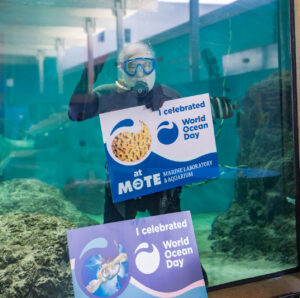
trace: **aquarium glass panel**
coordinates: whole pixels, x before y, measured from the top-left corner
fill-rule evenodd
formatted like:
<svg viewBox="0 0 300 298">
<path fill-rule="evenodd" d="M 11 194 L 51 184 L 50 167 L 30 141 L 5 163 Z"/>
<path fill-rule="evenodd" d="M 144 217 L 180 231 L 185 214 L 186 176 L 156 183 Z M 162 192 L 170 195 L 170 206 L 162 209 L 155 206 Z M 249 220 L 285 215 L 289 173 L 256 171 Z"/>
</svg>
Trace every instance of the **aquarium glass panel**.
<svg viewBox="0 0 300 298">
<path fill-rule="evenodd" d="M 8 0 L 0 2 L 0 83 L 0 250 L 4 257 L 0 261 L 0 268 L 5 271 L 0 282 L 0 296 L 72 297 L 73 291 L 67 251 L 66 229 L 102 224 L 105 216 L 111 221 L 182 210 L 191 210 L 201 262 L 207 274 L 209 287 L 281 271 L 297 267 L 295 212 L 294 146 L 292 122 L 291 75 L 289 29 L 289 1 L 285 0 L 155 0 L 93 1 L 49 0 L 35 1 Z M 106 101 L 97 101 L 95 109 L 103 106 L 118 109 L 110 106 L 108 96 L 113 89 L 124 93 L 133 91 L 134 86 L 127 82 L 118 55 L 126 46 L 142 41 L 150 50 L 155 62 L 143 61 L 135 65 L 128 64 L 126 70 L 133 76 L 137 73 L 148 78 L 155 73 L 151 80 L 143 80 L 147 95 L 157 85 L 171 89 L 168 99 L 174 98 L 174 91 L 181 98 L 209 92 L 212 109 L 220 175 L 215 178 L 184 186 L 167 199 L 166 208 L 160 203 L 154 212 L 149 198 L 134 199 L 116 208 L 110 200 L 110 187 L 99 117 L 79 104 L 83 100 L 94 100 L 93 93 L 98 87 L 98 100 L 104 93 Z M 78 100 L 79 111 L 69 112 L 70 98 Z M 143 51 L 134 57 L 149 55 Z"/>
</svg>

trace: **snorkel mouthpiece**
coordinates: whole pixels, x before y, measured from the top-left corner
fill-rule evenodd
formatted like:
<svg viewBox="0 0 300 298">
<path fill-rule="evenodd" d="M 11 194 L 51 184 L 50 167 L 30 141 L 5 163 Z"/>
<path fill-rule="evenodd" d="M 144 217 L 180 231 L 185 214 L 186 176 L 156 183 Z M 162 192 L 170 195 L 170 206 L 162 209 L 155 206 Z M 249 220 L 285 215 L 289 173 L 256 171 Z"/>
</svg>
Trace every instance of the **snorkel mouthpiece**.
<svg viewBox="0 0 300 298">
<path fill-rule="evenodd" d="M 144 97 L 148 94 L 149 90 L 148 84 L 145 82 L 141 81 L 137 81 L 135 85 L 132 88 L 132 90 L 136 92 L 138 97 Z"/>
</svg>

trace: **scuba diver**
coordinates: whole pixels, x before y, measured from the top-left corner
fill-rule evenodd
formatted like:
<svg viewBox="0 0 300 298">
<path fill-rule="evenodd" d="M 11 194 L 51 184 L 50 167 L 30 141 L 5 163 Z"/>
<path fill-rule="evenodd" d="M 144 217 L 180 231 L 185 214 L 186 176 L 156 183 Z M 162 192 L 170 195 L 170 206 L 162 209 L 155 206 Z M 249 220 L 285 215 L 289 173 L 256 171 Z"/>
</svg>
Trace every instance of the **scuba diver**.
<svg viewBox="0 0 300 298">
<path fill-rule="evenodd" d="M 69 116 L 72 121 L 80 121 L 94 117 L 102 113 L 143 105 L 147 108 L 156 111 L 163 105 L 164 101 L 180 98 L 180 94 L 174 90 L 164 85 L 161 85 L 155 82 L 156 74 L 156 61 L 152 50 L 149 45 L 142 43 L 136 43 L 130 45 L 122 50 L 119 55 L 117 64 L 119 73 L 117 81 L 113 84 L 107 84 L 97 87 L 93 90 L 92 94 L 88 94 L 88 78 L 87 69 L 83 73 L 81 79 L 72 95 L 69 107 Z M 104 223 L 112 222 L 135 218 L 138 211 L 145 212 L 147 209 L 151 215 L 156 215 L 181 211 L 180 206 L 180 197 L 181 187 L 159 192 L 138 198 L 115 204 L 113 203 L 110 184 L 106 182 L 105 192 Z M 95 67 L 95 82 L 103 67 L 103 64 Z M 109 172 L 107 179 L 109 183 Z"/>
<path fill-rule="evenodd" d="M 150 45 L 140 42 L 128 46 L 122 49 L 118 58 L 118 78 L 114 84 L 107 84 L 96 87 L 90 95 L 88 92 L 88 73 L 86 68 L 71 98 L 69 106 L 69 116 L 72 121 L 82 121 L 97 116 L 102 113 L 143 105 L 147 108 L 156 111 L 161 107 L 165 101 L 180 98 L 181 96 L 178 92 L 166 86 L 156 82 L 156 60 Z M 166 190 L 116 204 L 113 203 L 111 190 L 109 182 L 109 174 L 107 170 L 107 181 L 105 189 L 104 223 L 133 219 L 136 217 L 138 211 L 144 212 L 148 210 L 151 216 L 181 211 L 180 204 L 180 199 L 181 187 Z M 228 99 L 224 98 L 211 98 L 214 118 L 228 118 L 232 116 L 233 107 Z M 95 82 L 103 67 L 103 64 L 95 66 Z M 207 276 L 205 270 L 203 270 L 205 281 L 207 285 Z"/>
</svg>

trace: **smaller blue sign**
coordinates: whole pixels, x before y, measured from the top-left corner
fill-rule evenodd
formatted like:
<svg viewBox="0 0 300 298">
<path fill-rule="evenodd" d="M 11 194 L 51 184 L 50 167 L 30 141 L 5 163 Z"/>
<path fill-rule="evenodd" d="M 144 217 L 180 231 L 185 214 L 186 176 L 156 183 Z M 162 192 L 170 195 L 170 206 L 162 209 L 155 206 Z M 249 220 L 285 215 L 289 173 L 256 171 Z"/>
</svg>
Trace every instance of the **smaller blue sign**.
<svg viewBox="0 0 300 298">
<path fill-rule="evenodd" d="M 189 211 L 170 214 L 82 228 L 67 231 L 68 244 L 75 298 L 96 297 L 139 297 L 143 298 L 158 297 L 174 297 L 189 298 L 194 297 L 207 298 L 207 295 L 191 218 Z"/>
</svg>

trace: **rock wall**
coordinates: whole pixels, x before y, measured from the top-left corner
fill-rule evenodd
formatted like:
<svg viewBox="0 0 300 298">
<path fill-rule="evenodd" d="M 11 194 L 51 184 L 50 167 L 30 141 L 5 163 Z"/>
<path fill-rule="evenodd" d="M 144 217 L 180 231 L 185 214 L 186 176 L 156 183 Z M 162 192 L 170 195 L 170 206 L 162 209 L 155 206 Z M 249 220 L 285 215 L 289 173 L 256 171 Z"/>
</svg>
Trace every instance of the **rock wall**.
<svg viewBox="0 0 300 298">
<path fill-rule="evenodd" d="M 63 298 L 74 297 L 71 276 L 67 246 L 66 230 L 76 227 L 73 224 L 60 218 L 53 216 L 37 214 L 16 214 L 14 215 L 4 215 L 0 216 L 0 249 L 1 253 L 0 262 L 0 297 L 11 298 L 22 297 L 51 298 L 49 297 Z"/>
<path fill-rule="evenodd" d="M 10 214 L 27 213 L 25 214 L 35 213 L 46 214 L 61 217 L 73 223 L 78 227 L 88 226 L 98 224 L 97 222 L 91 219 L 78 210 L 76 208 L 73 204 L 66 200 L 66 199 L 60 190 L 53 186 L 34 179 L 14 179 L 5 181 L 0 184 L 0 215 Z"/>
<path fill-rule="evenodd" d="M 0 183 L 0 297 L 10 298 L 21 297 L 56 297 L 64 298 L 73 297 L 73 292 L 67 244 L 67 229 L 98 224 L 97 222 L 91 219 L 75 208 L 73 204 L 67 201 L 59 189 L 35 179 L 14 179 Z"/>
<path fill-rule="evenodd" d="M 275 72 L 264 80 L 255 84 L 249 88 L 243 101 L 243 112 L 239 116 L 238 126 L 240 143 L 237 165 L 246 165 L 250 168 L 276 171 L 280 175 L 267 177 L 249 178 L 243 175 L 237 175 L 235 183 L 235 199 L 230 205 L 227 211 L 217 217 L 213 224 L 210 239 L 215 240 L 212 246 L 213 251 L 225 252 L 230 256 L 237 258 L 247 258 L 252 259 L 265 257 L 267 259 L 295 265 L 297 256 L 296 243 L 295 208 L 292 200 L 287 201 L 287 197 L 295 198 L 294 159 L 291 108 L 291 91 L 290 76 L 288 72 Z"/>
</svg>

